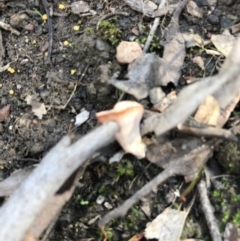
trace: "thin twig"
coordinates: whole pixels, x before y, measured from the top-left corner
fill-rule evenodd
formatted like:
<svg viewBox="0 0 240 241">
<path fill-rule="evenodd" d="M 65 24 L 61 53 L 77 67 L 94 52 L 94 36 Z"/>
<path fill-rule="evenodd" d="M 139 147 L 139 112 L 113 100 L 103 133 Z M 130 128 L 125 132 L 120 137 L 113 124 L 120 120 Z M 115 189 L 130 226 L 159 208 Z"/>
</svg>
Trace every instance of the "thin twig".
<svg viewBox="0 0 240 241">
<path fill-rule="evenodd" d="M 156 17 L 154 21 L 154 23 L 151 29 L 146 42 L 144 46 L 143 51 L 145 53 L 147 52 L 150 46 L 154 35 L 158 26 L 160 21 L 160 17 Z M 162 0 L 160 4 L 159 5 L 158 9 L 164 8 L 165 6 L 166 0 Z"/>
<path fill-rule="evenodd" d="M 8 24 L 4 23 L 5 22 L 0 21 L 0 27 L 8 31 L 9 31 L 14 34 L 18 36 L 20 35 L 20 32 L 19 32 L 13 28 Z"/>
<path fill-rule="evenodd" d="M 201 200 L 202 207 L 208 227 L 210 231 L 211 236 L 213 241 L 222 241 L 221 235 L 218 228 L 216 219 L 215 218 L 213 212 L 212 207 L 207 194 L 207 190 L 205 181 L 202 180 L 198 185 L 198 191 L 200 198 L 200 202 Z"/>
<path fill-rule="evenodd" d="M 51 55 L 52 51 L 53 37 L 53 32 L 52 19 L 52 15 L 51 17 L 50 12 L 47 1 L 46 0 L 42 0 L 44 7 L 46 13 L 48 18 L 47 20 L 48 24 L 48 53 L 47 62 L 50 63 L 51 63 Z"/>
</svg>

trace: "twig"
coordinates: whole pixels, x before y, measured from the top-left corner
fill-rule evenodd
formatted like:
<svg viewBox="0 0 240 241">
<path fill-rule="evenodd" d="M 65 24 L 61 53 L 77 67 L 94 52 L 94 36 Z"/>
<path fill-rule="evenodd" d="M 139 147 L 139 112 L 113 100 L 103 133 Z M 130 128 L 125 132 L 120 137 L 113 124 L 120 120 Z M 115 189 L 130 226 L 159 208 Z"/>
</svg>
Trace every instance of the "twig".
<svg viewBox="0 0 240 241">
<path fill-rule="evenodd" d="M 147 195 L 148 194 L 159 185 L 168 179 L 174 173 L 170 172 L 172 170 L 171 169 L 167 168 L 148 183 L 134 194 L 133 196 L 128 199 L 120 206 L 111 211 L 106 215 L 99 221 L 99 225 L 100 227 L 104 226 L 110 221 L 115 218 L 124 216 L 131 207 L 143 197 Z"/>
<path fill-rule="evenodd" d="M 118 15 L 129 16 L 129 14 L 125 12 L 114 12 L 116 13 L 111 13 L 107 14 L 100 18 L 98 22 L 97 21 L 96 30 L 100 29 L 99 28 L 99 24 L 100 25 L 102 21 L 113 16 Z"/>
<path fill-rule="evenodd" d="M 71 144 L 71 139 L 68 135 L 62 139 L 43 159 L 42 161 L 30 175 L 12 195 L 4 205 L 0 208 L 0 234 L 1 240 L 8 241 L 21 241 L 23 237 L 37 216 L 49 200 L 56 192 L 73 172 L 79 168 L 94 152 L 113 141 L 115 135 L 119 128 L 115 122 L 110 122 L 97 128 L 93 131 L 79 140 Z"/>
<path fill-rule="evenodd" d="M 44 8 L 48 18 L 47 21 L 48 19 L 48 53 L 47 62 L 50 63 L 51 63 L 51 55 L 52 51 L 53 37 L 53 32 L 52 19 L 52 15 L 51 17 L 50 12 L 47 1 L 46 0 L 42 0 L 42 2 L 44 6 Z"/>
<path fill-rule="evenodd" d="M 79 85 L 85 85 L 81 83 L 82 79 L 84 78 L 85 74 L 88 69 L 90 64 L 88 64 L 84 70 L 84 71 L 81 76 L 79 80 L 79 81 L 80 82 L 75 84 L 72 92 L 69 98 L 65 104 L 60 106 L 51 106 L 51 108 L 59 109 L 62 110 L 66 109 L 66 108 L 73 96 L 76 90 Z"/>
<path fill-rule="evenodd" d="M 13 28 L 8 24 L 4 23 L 5 22 L 0 21 L 0 27 L 8 31 L 9 31 L 14 34 L 18 36 L 20 35 L 20 32 L 19 32 Z"/>
<path fill-rule="evenodd" d="M 154 35 L 158 26 L 160 21 L 160 17 L 156 17 L 154 21 L 154 23 L 151 29 L 146 42 L 143 49 L 143 51 L 145 54 L 148 50 L 152 41 Z M 160 4 L 159 5 L 158 9 L 164 8 L 165 6 L 166 0 L 162 0 Z"/>
<path fill-rule="evenodd" d="M 228 140 L 234 141 L 238 141 L 238 139 L 236 135 L 230 130 L 228 130 L 211 126 L 206 126 L 200 127 L 200 128 L 196 126 L 192 126 L 187 123 L 183 123 L 185 124 L 179 124 L 177 127 L 178 131 L 189 134 L 201 137 L 214 137 L 223 139 Z"/>
<path fill-rule="evenodd" d="M 203 211 L 206 219 L 211 236 L 213 241 L 222 241 L 221 235 L 218 228 L 216 220 L 214 216 L 211 204 L 207 195 L 207 190 L 205 181 L 202 180 L 198 185 L 198 191 L 200 198 L 200 199 L 202 206 Z"/>
<path fill-rule="evenodd" d="M 174 175 L 189 175 L 191 170 L 193 174 L 194 171 L 198 172 L 198 168 L 202 166 L 208 159 L 212 154 L 211 145 L 207 144 L 202 146 L 195 150 L 194 150 L 188 155 L 173 161 L 171 165 L 163 171 L 128 199 L 120 206 L 116 208 L 103 217 L 99 222 L 99 226 L 103 226 L 113 219 L 119 217 L 124 216 L 131 207 L 136 203 L 143 197 L 147 195 L 153 190 L 155 189 L 161 184 L 169 178 Z M 211 144 L 215 144 L 214 142 Z"/>
</svg>

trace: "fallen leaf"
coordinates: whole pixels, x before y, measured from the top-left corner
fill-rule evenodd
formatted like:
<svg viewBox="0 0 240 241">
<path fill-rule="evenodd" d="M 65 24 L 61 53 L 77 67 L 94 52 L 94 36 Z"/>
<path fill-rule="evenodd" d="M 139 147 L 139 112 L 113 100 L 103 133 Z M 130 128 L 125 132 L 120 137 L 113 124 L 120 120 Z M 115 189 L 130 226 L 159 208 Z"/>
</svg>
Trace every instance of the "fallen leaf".
<svg viewBox="0 0 240 241">
<path fill-rule="evenodd" d="M 209 8 L 210 6 L 210 11 L 208 11 L 208 14 L 210 14 L 215 10 L 218 0 L 206 0 L 206 3 L 207 1 Z"/>
<path fill-rule="evenodd" d="M 232 35 L 229 32 L 229 30 L 225 30 L 222 34 L 218 35 L 214 35 L 214 33 L 211 37 L 211 40 L 214 45 L 220 53 L 221 53 L 226 57 L 228 56 L 233 47 L 236 42 L 236 38 Z"/>
<path fill-rule="evenodd" d="M 171 82 L 177 87 L 180 76 L 186 52 L 185 49 L 185 41 L 181 32 L 179 28 L 179 16 L 185 5 L 187 4 L 188 0 L 184 0 L 178 4 L 172 18 L 170 23 L 164 32 L 162 38 L 165 41 L 160 41 L 160 44 L 164 46 L 164 51 L 162 59 L 162 63 L 159 68 L 159 74 L 158 78 L 159 80 L 159 84 L 165 86 Z"/>
<path fill-rule="evenodd" d="M 162 144 L 157 143 L 151 144 L 147 146 L 146 157 L 149 161 L 164 169 L 168 167 L 172 164 L 174 164 L 174 161 L 178 158 L 183 157 L 192 151 L 203 143 L 199 138 L 195 138 L 191 137 L 193 138 L 178 138 L 171 141 L 166 142 Z"/>
<path fill-rule="evenodd" d="M 194 119 L 200 123 L 202 123 L 210 125 L 217 126 L 218 121 L 220 114 L 220 108 L 218 103 L 214 97 L 212 96 L 208 96 L 200 105 L 194 117 Z"/>
<path fill-rule="evenodd" d="M 150 239 L 156 239 L 159 241 L 176 241 L 180 240 L 180 238 L 184 225 L 187 216 L 189 212 L 190 211 L 185 211 L 175 210 L 170 208 L 166 208 L 163 212 L 156 217 L 151 223 L 148 223 L 144 234 L 145 238 Z"/>
<path fill-rule="evenodd" d="M 38 100 L 37 95 L 28 95 L 25 99 L 25 100 L 27 103 L 27 104 L 32 106 L 32 110 L 35 115 L 40 119 L 42 119 L 43 115 L 47 114 L 47 113 L 44 103 L 40 103 Z"/>
<path fill-rule="evenodd" d="M 200 18 L 202 18 L 202 12 L 201 10 L 196 3 L 197 2 L 191 1 L 189 1 L 186 7 L 187 8 L 187 12 L 193 16 Z"/>
<path fill-rule="evenodd" d="M 204 46 L 204 41 L 200 35 L 198 34 L 187 33 L 183 33 L 182 35 L 185 41 L 186 48 L 189 48 L 197 46 L 202 47 Z"/>
<path fill-rule="evenodd" d="M 192 59 L 193 63 L 197 64 L 202 70 L 205 70 L 204 62 L 201 56 L 197 56 Z"/>
<path fill-rule="evenodd" d="M 128 67 L 128 73 L 126 76 L 126 80 L 117 80 L 115 76 L 111 79 L 111 84 L 115 86 L 117 88 L 127 93 L 132 95 L 136 98 L 138 99 L 142 99 L 147 97 L 151 88 L 155 87 L 157 85 L 158 77 L 158 70 L 159 66 L 162 61 L 161 60 L 155 53 L 150 53 L 152 54 L 144 54 L 130 63 Z"/>
<path fill-rule="evenodd" d="M 6 119 L 10 114 L 10 105 L 6 105 L 8 106 L 4 106 L 0 111 L 0 122 L 4 122 Z"/>
</svg>

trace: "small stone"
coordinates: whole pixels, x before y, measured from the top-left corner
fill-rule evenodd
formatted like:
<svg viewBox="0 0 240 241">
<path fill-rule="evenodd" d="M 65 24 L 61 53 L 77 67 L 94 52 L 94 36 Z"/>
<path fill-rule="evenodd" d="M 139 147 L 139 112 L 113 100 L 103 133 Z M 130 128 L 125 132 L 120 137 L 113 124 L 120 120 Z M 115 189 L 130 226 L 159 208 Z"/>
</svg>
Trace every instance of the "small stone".
<svg viewBox="0 0 240 241">
<path fill-rule="evenodd" d="M 47 28 L 43 28 L 42 31 L 43 34 L 47 34 L 48 33 L 48 29 Z"/>
<path fill-rule="evenodd" d="M 138 29 L 134 27 L 131 31 L 134 35 L 139 36 L 139 30 Z"/>
<path fill-rule="evenodd" d="M 214 25 L 220 24 L 219 23 L 220 21 L 218 16 L 211 14 L 213 15 L 209 15 L 208 19 L 209 23 L 213 24 Z"/>
<path fill-rule="evenodd" d="M 117 50 L 117 52 L 116 57 L 118 62 L 122 64 L 128 64 L 132 62 L 135 59 L 141 56 L 142 54 L 142 50 L 140 45 L 136 42 L 131 42 L 123 41 L 118 45 Z"/>
<path fill-rule="evenodd" d="M 64 60 L 63 56 L 64 55 L 60 54 L 56 56 L 56 63 L 62 63 Z"/>
<path fill-rule="evenodd" d="M 28 31 L 33 31 L 34 29 L 34 25 L 32 24 L 28 24 L 23 28 Z"/>
<path fill-rule="evenodd" d="M 40 25 L 36 28 L 35 32 L 37 36 L 43 35 L 42 34 L 43 29 L 41 25 Z"/>
<path fill-rule="evenodd" d="M 107 43 L 102 40 L 103 39 L 98 38 L 96 41 L 96 45 L 95 46 L 97 50 L 102 51 L 107 51 L 111 48 L 110 47 Z"/>
<path fill-rule="evenodd" d="M 19 63 L 22 65 L 26 65 L 29 61 L 29 59 L 24 59 Z"/>
<path fill-rule="evenodd" d="M 96 201 L 96 203 L 100 205 L 105 201 L 105 197 L 101 195 L 99 195 Z"/>
<path fill-rule="evenodd" d="M 104 205 L 104 207 L 108 209 L 112 209 L 113 207 L 109 202 L 105 202 Z"/>
<path fill-rule="evenodd" d="M 109 65 L 107 64 L 103 65 L 100 65 L 97 70 L 98 70 L 99 75 L 97 76 L 99 76 L 98 80 L 102 83 L 108 83 L 109 79 Z"/>
<path fill-rule="evenodd" d="M 22 27 L 22 25 L 23 21 L 28 19 L 28 16 L 24 13 L 22 14 L 15 14 L 11 16 L 10 21 L 10 25 L 13 27 L 17 28 Z"/>
<path fill-rule="evenodd" d="M 230 28 L 233 24 L 233 21 L 227 17 L 226 16 L 222 16 L 221 19 L 221 28 L 224 29 Z"/>
<path fill-rule="evenodd" d="M 71 5 L 71 9 L 74 14 L 77 14 L 89 12 L 90 8 L 88 4 L 89 3 L 87 3 L 83 1 L 76 1 L 78 2 L 73 2 Z"/>
</svg>

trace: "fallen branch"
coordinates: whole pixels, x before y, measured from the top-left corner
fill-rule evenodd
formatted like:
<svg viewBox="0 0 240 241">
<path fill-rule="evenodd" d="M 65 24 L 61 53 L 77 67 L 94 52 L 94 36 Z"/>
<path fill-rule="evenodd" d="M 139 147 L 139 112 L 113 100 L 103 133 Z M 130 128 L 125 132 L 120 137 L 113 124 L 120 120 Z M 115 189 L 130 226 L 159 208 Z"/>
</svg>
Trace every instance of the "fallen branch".
<svg viewBox="0 0 240 241">
<path fill-rule="evenodd" d="M 32 173 L 13 194 L 4 205 L 0 208 L 0 234 L 1 240 L 8 241 L 21 241 L 27 231 L 34 221 L 37 216 L 45 206 L 51 198 L 58 190 L 71 174 L 77 169 L 97 150 L 114 140 L 114 136 L 119 129 L 117 124 L 113 122 L 110 122 L 99 127 L 79 140 L 71 144 L 71 139 L 68 135 L 62 139 L 43 159 L 36 169 Z"/>
<path fill-rule="evenodd" d="M 207 190 L 205 181 L 202 180 L 198 185 L 198 191 L 200 198 L 200 202 L 201 200 L 202 207 L 210 232 L 211 236 L 213 241 L 222 241 L 221 235 L 218 228 L 217 222 L 214 216 L 213 212 L 212 207 L 207 194 Z"/>
</svg>

